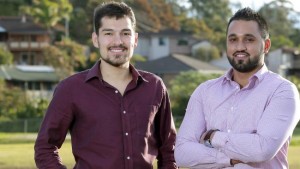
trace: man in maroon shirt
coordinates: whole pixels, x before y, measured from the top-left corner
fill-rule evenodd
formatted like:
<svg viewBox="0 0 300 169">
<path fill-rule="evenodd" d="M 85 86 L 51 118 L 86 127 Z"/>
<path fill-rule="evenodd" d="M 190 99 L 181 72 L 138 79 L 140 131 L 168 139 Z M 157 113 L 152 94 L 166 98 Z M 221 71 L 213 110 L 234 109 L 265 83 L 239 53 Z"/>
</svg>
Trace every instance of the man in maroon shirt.
<svg viewBox="0 0 300 169">
<path fill-rule="evenodd" d="M 53 169 L 65 168 L 59 156 L 58 150 L 62 145 L 69 130 L 71 135 L 72 149 L 76 163 L 74 168 L 79 169 L 152 169 L 154 160 L 157 159 L 159 169 L 177 169 L 173 155 L 176 133 L 170 107 L 169 97 L 165 86 L 160 78 L 148 72 L 137 70 L 129 63 L 138 41 L 138 35 L 135 31 L 136 23 L 134 14 L 130 7 L 123 3 L 110 2 L 97 7 L 94 12 L 94 31 L 92 35 L 92 40 L 95 47 L 100 49 L 101 59 L 90 69 L 76 74 L 60 82 L 55 90 L 53 97 L 43 121 L 35 145 L 35 161 L 38 168 Z"/>
</svg>

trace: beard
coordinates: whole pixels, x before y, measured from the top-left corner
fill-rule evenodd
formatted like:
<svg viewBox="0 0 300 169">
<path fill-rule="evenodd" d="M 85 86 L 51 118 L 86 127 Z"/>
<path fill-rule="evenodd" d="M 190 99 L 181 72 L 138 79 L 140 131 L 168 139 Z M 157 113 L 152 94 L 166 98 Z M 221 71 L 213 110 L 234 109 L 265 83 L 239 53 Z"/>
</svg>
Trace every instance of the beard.
<svg viewBox="0 0 300 169">
<path fill-rule="evenodd" d="M 107 56 L 103 57 L 101 57 L 102 60 L 112 66 L 116 67 L 120 67 L 126 63 L 129 59 L 129 56 L 125 55 L 127 54 L 122 55 L 118 55 L 108 56 L 108 53 Z M 122 45 L 118 46 L 119 47 L 124 48 L 124 50 L 128 51 L 128 48 Z"/>
<path fill-rule="evenodd" d="M 227 56 L 229 62 L 233 68 L 239 72 L 246 73 L 250 72 L 254 70 L 260 66 L 260 60 L 261 56 L 259 55 L 257 55 L 252 58 L 248 57 L 250 58 L 246 60 L 235 60 L 235 58 L 234 57 L 230 58 L 231 57 Z M 248 56 L 250 56 L 249 53 Z"/>
<path fill-rule="evenodd" d="M 115 56 L 113 56 L 117 59 L 121 61 L 115 61 L 111 59 L 108 57 L 107 58 L 101 57 L 102 60 L 110 65 L 115 67 L 119 67 L 123 65 L 126 61 L 126 57 L 128 56 L 124 56 L 119 55 Z"/>
</svg>

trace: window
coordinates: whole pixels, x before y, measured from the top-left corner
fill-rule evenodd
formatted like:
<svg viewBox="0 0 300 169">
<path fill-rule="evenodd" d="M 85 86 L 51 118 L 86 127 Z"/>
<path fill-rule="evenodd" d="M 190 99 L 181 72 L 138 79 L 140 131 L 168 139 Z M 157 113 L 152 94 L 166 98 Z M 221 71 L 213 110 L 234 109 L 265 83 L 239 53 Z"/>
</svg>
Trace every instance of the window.
<svg viewBox="0 0 300 169">
<path fill-rule="evenodd" d="M 161 37 L 159 37 L 159 46 L 165 46 L 166 45 L 165 38 Z"/>
<path fill-rule="evenodd" d="M 187 46 L 188 45 L 188 41 L 184 39 L 180 39 L 177 41 L 177 45 L 180 46 Z"/>
<path fill-rule="evenodd" d="M 20 64 L 27 64 L 28 62 L 28 54 L 26 53 L 22 53 L 21 56 L 20 60 Z"/>
<path fill-rule="evenodd" d="M 40 82 L 28 82 L 28 89 L 31 90 L 40 90 L 41 89 L 40 86 Z"/>
</svg>

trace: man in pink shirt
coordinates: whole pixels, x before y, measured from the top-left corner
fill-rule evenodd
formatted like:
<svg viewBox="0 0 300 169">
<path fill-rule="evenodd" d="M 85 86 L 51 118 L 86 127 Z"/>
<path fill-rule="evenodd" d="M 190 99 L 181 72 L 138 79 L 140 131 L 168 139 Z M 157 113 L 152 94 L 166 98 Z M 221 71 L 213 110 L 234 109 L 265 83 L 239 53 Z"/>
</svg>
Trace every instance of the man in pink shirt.
<svg viewBox="0 0 300 169">
<path fill-rule="evenodd" d="M 275 169 L 288 169 L 287 152 L 288 146 L 294 129 L 300 119 L 299 102 L 299 94 L 295 85 L 280 76 L 268 70 L 264 62 L 264 58 L 271 46 L 267 24 L 264 18 L 249 8 L 245 8 L 236 12 L 229 22 L 227 28 L 227 56 L 232 68 L 224 75 L 219 78 L 208 81 L 199 85 L 192 95 L 189 101 L 184 119 L 181 125 L 176 139 L 175 154 L 175 159 L 178 166 L 203 169 L 226 168 L 248 169 L 252 168 Z"/>
</svg>

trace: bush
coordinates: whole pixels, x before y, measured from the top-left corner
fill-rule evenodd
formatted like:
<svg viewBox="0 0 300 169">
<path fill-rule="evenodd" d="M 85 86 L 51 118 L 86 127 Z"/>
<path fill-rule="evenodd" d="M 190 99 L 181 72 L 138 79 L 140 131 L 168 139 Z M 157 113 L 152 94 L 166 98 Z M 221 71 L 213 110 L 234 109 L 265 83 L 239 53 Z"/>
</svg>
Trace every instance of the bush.
<svg viewBox="0 0 300 169">
<path fill-rule="evenodd" d="M 194 71 L 190 71 L 186 72 L 183 72 L 170 82 L 170 87 L 171 85 L 170 91 L 170 95 L 172 106 L 172 110 L 174 115 L 177 116 L 184 116 L 186 107 L 191 94 L 195 90 L 198 85 L 210 79 L 213 79 L 218 77 L 222 74 L 206 74 Z"/>
</svg>

